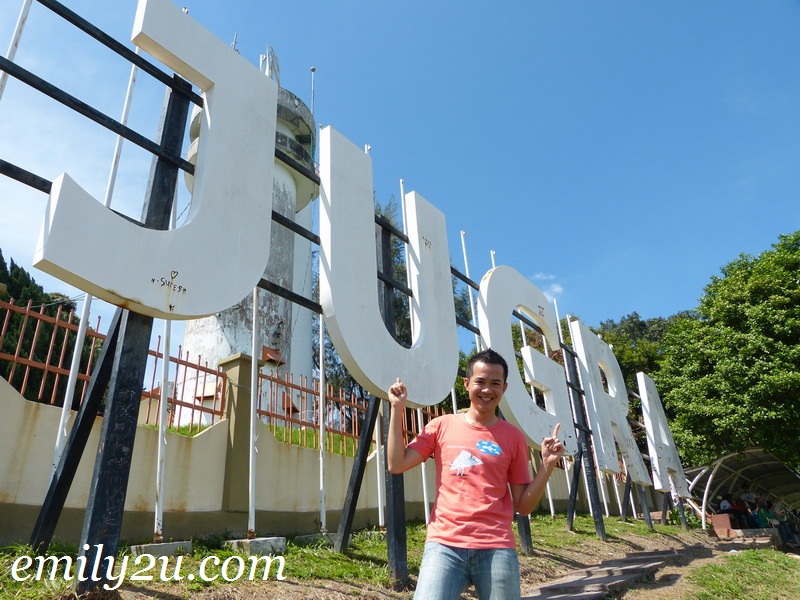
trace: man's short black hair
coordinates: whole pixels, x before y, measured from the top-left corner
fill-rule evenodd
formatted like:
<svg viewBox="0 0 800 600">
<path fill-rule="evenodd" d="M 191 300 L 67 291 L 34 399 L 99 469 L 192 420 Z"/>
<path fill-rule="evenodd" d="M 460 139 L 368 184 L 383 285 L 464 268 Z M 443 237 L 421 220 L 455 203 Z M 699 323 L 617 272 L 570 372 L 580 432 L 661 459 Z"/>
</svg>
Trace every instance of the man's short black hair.
<svg viewBox="0 0 800 600">
<path fill-rule="evenodd" d="M 506 383 L 508 376 L 508 365 L 505 359 L 497 352 L 491 349 L 487 349 L 480 352 L 471 357 L 467 364 L 466 373 L 468 378 L 472 376 L 473 369 L 473 365 L 478 362 L 481 362 L 485 364 L 497 364 L 502 366 L 504 375 L 502 380 Z"/>
</svg>

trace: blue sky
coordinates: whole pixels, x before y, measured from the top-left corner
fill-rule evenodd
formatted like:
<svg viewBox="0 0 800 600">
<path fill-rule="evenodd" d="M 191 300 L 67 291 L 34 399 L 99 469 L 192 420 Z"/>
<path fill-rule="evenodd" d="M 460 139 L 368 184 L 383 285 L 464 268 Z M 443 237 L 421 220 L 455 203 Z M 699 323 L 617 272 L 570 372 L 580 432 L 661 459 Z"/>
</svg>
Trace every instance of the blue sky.
<svg viewBox="0 0 800 600">
<path fill-rule="evenodd" d="M 591 326 L 635 311 L 647 319 L 693 308 L 710 278 L 741 253 L 757 254 L 800 226 L 800 3 L 787 1 L 617 2 L 510 1 L 503 3 L 438 1 L 370 2 L 349 0 L 292 2 L 184 0 L 191 16 L 227 43 L 237 39 L 239 53 L 255 65 L 268 45 L 280 58 L 281 84 L 311 104 L 311 65 L 315 66 L 315 111 L 318 122 L 333 126 L 358 145 L 371 144 L 377 198 L 399 197 L 399 178 L 446 214 L 453 264 L 464 270 L 459 231 L 465 229 L 471 275 L 476 281 L 491 266 L 490 251 L 495 250 L 498 263 L 512 266 L 558 300 L 560 312 L 576 315 Z M 102 199 L 115 137 L 92 125 L 71 119 L 68 112 L 11 79 L 0 103 L 0 157 L 51 179 L 64 170 Z M 129 68 L 109 52 L 52 18 L 48 10 L 35 2 L 16 61 L 118 119 Z M 28 269 L 47 198 L 0 177 L 0 249 Z M 65 4 L 121 41 L 129 40 L 135 0 L 73 0 Z M 113 206 L 137 216 L 149 167 L 148 157 L 126 144 Z M 164 90 L 139 76 L 130 124 L 153 137 Z M 0 52 L 7 48 L 21 0 L 0 0 Z M 51 291 L 65 286 L 34 270 L 35 279 Z"/>
</svg>

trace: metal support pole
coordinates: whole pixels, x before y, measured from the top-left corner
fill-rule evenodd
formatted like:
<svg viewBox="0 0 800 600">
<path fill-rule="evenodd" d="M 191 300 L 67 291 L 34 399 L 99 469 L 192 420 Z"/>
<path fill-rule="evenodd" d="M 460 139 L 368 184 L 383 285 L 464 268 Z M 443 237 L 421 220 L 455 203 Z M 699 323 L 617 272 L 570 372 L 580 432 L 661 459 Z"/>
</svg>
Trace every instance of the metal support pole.
<svg viewBox="0 0 800 600">
<path fill-rule="evenodd" d="M 618 514 L 623 514 L 622 505 L 622 500 L 620 496 L 619 489 L 619 483 L 616 475 L 612 475 L 612 478 L 615 496 L 617 503 Z"/>
<path fill-rule="evenodd" d="M 645 490 L 644 486 L 636 484 L 637 489 L 641 505 L 642 514 L 646 525 L 647 525 L 648 529 L 653 530 L 653 524 L 650 512 L 649 504 L 647 499 Z"/>
<path fill-rule="evenodd" d="M 248 457 L 248 522 L 247 539 L 254 539 L 256 535 L 256 511 L 255 506 L 257 447 L 256 449 L 257 435 L 257 410 L 259 402 L 258 384 L 259 380 L 259 371 L 258 348 L 259 341 L 258 330 L 258 287 L 254 287 L 252 294 L 252 316 L 251 349 L 250 396 L 249 411 L 250 415 L 249 424 Z"/>
<path fill-rule="evenodd" d="M 610 514 L 606 481 L 606 474 L 604 473 L 598 477 L 599 488 L 605 512 L 606 517 L 610 517 Z"/>
<path fill-rule="evenodd" d="M 163 543 L 163 519 L 166 496 L 166 453 L 168 424 L 169 380 L 169 371 L 171 344 L 171 321 L 164 320 L 164 340 L 161 379 L 161 385 L 159 406 L 158 429 L 157 465 L 156 474 L 156 498 L 154 522 L 154 530 L 153 543 Z M 174 195 L 170 221 L 170 229 L 174 229 L 176 223 L 177 187 Z"/>
<path fill-rule="evenodd" d="M 567 514 L 566 521 L 566 526 L 569 531 L 573 531 L 574 522 L 574 518 L 576 510 L 576 504 L 578 489 L 579 489 L 580 467 L 582 463 L 583 448 L 579 445 L 575 460 L 572 475 L 572 480 L 569 486 L 570 491 L 569 493 Z"/>
<path fill-rule="evenodd" d="M 679 514 L 681 523 L 681 528 L 686 531 L 688 531 L 689 527 L 684 506 L 683 499 L 679 497 L 679 501 L 677 503 L 676 502 Z"/>
<path fill-rule="evenodd" d="M 661 519 L 661 525 L 667 525 L 668 519 L 668 514 L 672 504 L 669 492 L 665 492 L 667 493 L 663 493 L 663 499 Z"/>
<path fill-rule="evenodd" d="M 91 310 L 92 296 L 87 293 L 84 297 L 80 321 L 75 341 L 64 399 L 61 410 L 54 451 L 52 473 L 55 473 L 69 435 L 67 428 L 77 382 L 77 377 L 80 370 L 80 362 Z"/>
<path fill-rule="evenodd" d="M 384 459 L 382 432 L 382 427 L 374 427 L 375 450 L 376 476 L 376 487 L 378 510 L 378 524 L 381 529 L 385 529 L 385 510 L 384 477 Z M 377 409 L 380 414 L 380 405 Z"/>
<path fill-rule="evenodd" d="M 168 391 L 169 375 L 169 364 L 171 341 L 171 321 L 164 321 L 164 344 L 162 364 L 161 385 L 159 404 L 157 461 L 156 478 L 156 497 L 154 521 L 154 530 L 153 543 L 163 543 L 163 518 L 166 495 L 165 491 L 166 475 L 166 450 L 167 442 L 169 389 Z"/>
<path fill-rule="evenodd" d="M 120 535 L 138 416 L 142 385 L 145 375 L 150 337 L 154 318 L 129 312 L 120 327 L 121 340 L 115 355 L 115 372 L 110 383 L 98 450 L 80 545 L 82 549 L 79 556 L 85 556 L 88 565 L 116 554 Z M 144 226 L 152 229 L 165 230 L 169 225 L 177 178 L 177 168 L 160 158 L 155 166 L 148 196 L 143 209 Z M 161 140 L 162 146 L 171 153 L 180 154 L 189 107 L 190 84 L 175 75 L 174 80 L 175 88 L 168 100 Z M 76 590 L 80 596 L 103 582 L 90 580 L 77 583 Z"/>
<path fill-rule="evenodd" d="M 373 396 L 369 396 L 367 409 L 361 431 L 357 450 L 346 494 L 338 529 L 338 533 L 334 546 L 335 551 L 342 552 L 347 548 L 352 529 L 352 525 L 367 463 L 371 443 L 380 408 L 380 400 Z"/>
<path fill-rule="evenodd" d="M 394 581 L 394 586 L 397 591 L 404 589 L 408 582 L 407 541 L 404 496 L 404 479 L 402 474 L 396 475 L 385 470 L 386 484 L 386 516 L 388 567 L 390 579 Z M 383 428 L 384 439 L 388 439 L 390 418 L 390 406 L 388 400 L 383 400 Z M 388 454 L 388 443 L 384 448 Z"/>
<path fill-rule="evenodd" d="M 476 327 L 478 326 L 477 319 L 477 313 L 473 294 L 473 290 L 471 286 L 467 286 L 471 314 L 472 320 L 472 324 Z M 465 274 L 468 279 L 471 279 L 470 274 L 466 246 L 465 239 L 466 235 L 466 231 L 462 230 L 460 232 L 461 238 L 462 250 L 465 267 Z M 478 333 L 475 333 L 475 337 L 476 351 L 480 352 L 483 349 L 482 346 L 481 338 Z"/>
<path fill-rule="evenodd" d="M 576 362 L 577 358 L 572 350 L 562 343 L 562 353 L 566 367 L 567 381 L 577 433 L 577 438 L 579 449 L 579 454 L 582 458 L 583 470 L 592 514 L 594 519 L 597 536 L 604 541 L 606 537 L 605 529 L 601 510 L 594 464 L 589 438 L 591 431 L 587 426 L 584 411 L 583 393 L 579 383 L 578 371 Z M 577 485 L 573 485 L 573 493 L 577 493 Z"/>
<path fill-rule="evenodd" d="M 71 429 L 68 440 L 52 478 L 29 541 L 34 552 L 40 556 L 44 555 L 52 539 L 57 523 L 73 481 L 105 392 L 111 378 L 123 309 L 117 309 L 111 323 L 98 360 L 94 368 L 85 399 L 79 408 Z"/>
<path fill-rule="evenodd" d="M 385 470 L 386 492 L 386 520 L 389 575 L 395 582 L 395 587 L 399 590 L 405 588 L 408 578 L 404 486 L 404 478 L 402 474 L 392 474 Z M 396 333 L 393 291 L 388 285 L 383 285 L 383 295 L 382 316 L 390 334 L 394 337 Z M 381 267 L 384 274 L 391 275 L 392 267 L 391 236 L 389 232 L 381 227 L 380 233 Z M 390 407 L 388 401 L 383 401 L 383 439 L 388 441 Z M 388 454 L 388 443 L 383 449 Z M 385 454 L 386 465 L 389 456 Z"/>
<path fill-rule="evenodd" d="M 623 494 L 623 500 L 621 514 L 621 518 L 622 522 L 627 522 L 628 511 L 630 507 L 631 489 L 632 481 L 630 475 L 631 474 L 627 474 L 625 486 Z"/>
<path fill-rule="evenodd" d="M 146 369 L 148 347 L 154 318 L 128 311 L 122 321 L 120 332 L 120 339 L 114 359 L 115 369 L 111 380 L 102 423 L 99 446 L 94 468 L 80 544 L 80 556 L 85 556 L 87 564 L 101 563 L 109 557 L 115 557 L 118 547 L 136 431 L 139 405 L 141 401 L 141 391 Z M 76 588 L 78 595 L 82 595 L 103 582 L 90 580 L 78 581 Z"/>
<path fill-rule="evenodd" d="M 515 513 L 520 541 L 520 549 L 522 554 L 527 555 L 532 554 L 534 550 L 532 542 L 532 536 L 529 516 Z"/>
<path fill-rule="evenodd" d="M 13 61 L 25 26 L 32 2 L 32 0 L 23 0 L 21 8 L 12 38 L 6 56 L 8 60 Z M 3 70 L 0 74 L 0 99 L 2 98 L 7 81 L 8 73 Z"/>
<path fill-rule="evenodd" d="M 327 384 L 325 375 L 324 348 L 324 322 L 321 315 L 319 321 L 319 361 L 320 365 L 319 376 L 319 414 L 320 418 L 319 429 L 319 496 L 320 518 L 320 533 L 327 533 L 327 516 L 325 486 L 325 462 L 326 440 L 326 429 L 327 407 L 326 400 Z"/>
<path fill-rule="evenodd" d="M 669 474 L 669 484 L 670 489 L 669 493 L 672 500 L 678 511 L 682 529 L 687 530 L 689 529 L 684 506 L 684 500 L 677 491 L 677 487 L 673 479 L 672 474 Z"/>
</svg>

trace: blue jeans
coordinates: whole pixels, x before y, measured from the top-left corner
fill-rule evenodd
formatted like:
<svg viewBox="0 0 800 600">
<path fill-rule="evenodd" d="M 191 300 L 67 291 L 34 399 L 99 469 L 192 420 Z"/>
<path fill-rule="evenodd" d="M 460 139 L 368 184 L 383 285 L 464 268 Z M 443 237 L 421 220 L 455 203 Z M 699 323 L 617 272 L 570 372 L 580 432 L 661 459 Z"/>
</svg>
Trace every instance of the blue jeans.
<svg viewBox="0 0 800 600">
<path fill-rule="evenodd" d="M 414 596 L 414 600 L 456 600 L 469 584 L 474 584 L 480 600 L 520 600 L 520 575 L 518 558 L 515 550 L 508 548 L 476 550 L 448 546 L 435 542 L 426 542 L 418 582 Z"/>
</svg>

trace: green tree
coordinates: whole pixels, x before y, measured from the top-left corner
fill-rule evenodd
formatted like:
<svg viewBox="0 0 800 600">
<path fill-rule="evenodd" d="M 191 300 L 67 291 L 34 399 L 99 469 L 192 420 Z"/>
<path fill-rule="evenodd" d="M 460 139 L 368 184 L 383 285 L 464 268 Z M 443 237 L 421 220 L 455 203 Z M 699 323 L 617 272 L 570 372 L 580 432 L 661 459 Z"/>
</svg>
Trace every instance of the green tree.
<svg viewBox="0 0 800 600">
<path fill-rule="evenodd" d="M 13 300 L 16 305 L 25 307 L 30 302 L 31 308 L 50 317 L 55 317 L 61 307 L 60 319 L 66 321 L 75 307 L 74 301 L 60 293 L 46 293 L 24 268 L 20 267 L 11 259 L 8 267 L 0 249 L 0 283 L 5 284 L 6 290 L 0 297 L 4 302 Z M 8 319 L 8 326 L 0 344 L 0 353 L 13 356 L 16 352 L 20 337 L 22 342 L 19 346 L 21 358 L 41 363 L 47 362 L 49 345 L 53 334 L 54 325 L 42 321 L 37 334 L 35 325 L 29 320 L 22 331 L 26 321 L 25 316 L 12 312 Z M 24 395 L 30 400 L 49 402 L 53 394 L 56 378 L 51 372 L 42 385 L 43 370 L 31 369 L 28 374 Z M 18 388 L 22 388 L 23 369 L 18 368 L 12 378 L 10 361 L 0 359 L 0 375 Z M 61 376 L 55 393 L 56 402 L 61 404 L 65 393 L 66 377 Z M 66 340 L 65 356 L 71 356 L 76 336 L 70 331 Z M 90 351 L 90 341 L 84 344 L 81 367 L 86 368 Z M 65 329 L 56 334 L 56 343 L 60 345 L 64 341 Z M 60 357 L 60 351 L 50 356 L 50 365 L 56 365 Z M 73 314 L 72 323 L 76 324 L 80 321 Z M 0 313 L 0 323 L 5 320 L 5 314 Z M 78 399 L 73 399 L 74 406 Z"/>
<path fill-rule="evenodd" d="M 696 316 L 690 311 L 684 311 L 667 318 L 661 317 L 642 319 L 636 311 L 621 318 L 618 322 L 611 319 L 601 322 L 598 327 L 591 327 L 592 331 L 600 336 L 604 342 L 611 346 L 620 366 L 628 391 L 637 392 L 636 373 L 643 372 L 651 376 L 658 372 L 663 352 L 663 339 L 671 324 L 680 319 Z M 638 411 L 639 403 L 633 398 L 631 402 L 631 410 Z"/>
<path fill-rule="evenodd" d="M 799 231 L 783 237 L 769 250 L 756 257 L 744 255 L 722 268 L 722 275 L 714 277 L 706 287 L 695 317 L 685 316 L 671 324 L 665 336 L 661 368 L 654 377 L 662 396 L 677 444 L 690 464 L 704 464 L 726 453 L 741 451 L 749 447 L 762 447 L 796 467 L 800 465 L 800 429 L 796 426 L 800 410 L 800 243 Z"/>
</svg>

